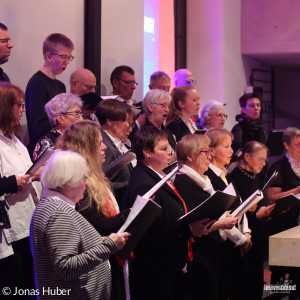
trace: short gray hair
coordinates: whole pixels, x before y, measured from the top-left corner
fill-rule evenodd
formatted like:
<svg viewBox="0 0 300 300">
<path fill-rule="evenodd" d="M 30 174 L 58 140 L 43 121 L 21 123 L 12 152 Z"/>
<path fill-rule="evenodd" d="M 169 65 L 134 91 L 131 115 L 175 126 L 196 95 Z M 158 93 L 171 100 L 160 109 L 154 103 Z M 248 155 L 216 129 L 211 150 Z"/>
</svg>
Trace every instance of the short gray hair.
<svg viewBox="0 0 300 300">
<path fill-rule="evenodd" d="M 285 142 L 289 145 L 290 145 L 293 139 L 299 137 L 300 137 L 300 129 L 299 129 L 296 127 L 288 127 L 284 130 L 283 137 L 283 142 Z"/>
<path fill-rule="evenodd" d="M 77 153 L 70 151 L 66 151 L 60 150 L 53 153 L 43 169 L 41 175 L 41 182 L 43 186 L 49 189 L 54 190 L 58 190 L 62 188 L 66 184 L 72 187 L 78 186 L 83 178 L 87 173 L 87 165 L 84 157 Z"/>
<path fill-rule="evenodd" d="M 157 71 L 153 73 L 150 77 L 150 85 L 154 84 L 156 80 L 161 78 L 166 79 L 170 81 L 170 78 L 168 74 L 163 71 Z"/>
<path fill-rule="evenodd" d="M 201 111 L 200 119 L 200 123 L 202 127 L 206 127 L 207 121 L 208 121 L 210 112 L 214 109 L 220 108 L 224 108 L 224 105 L 220 102 L 216 100 L 210 100 L 204 105 Z"/>
<path fill-rule="evenodd" d="M 143 110 L 147 118 L 148 117 L 152 114 L 151 113 L 148 108 L 148 104 L 157 105 L 156 103 L 160 100 L 163 99 L 167 99 L 170 103 L 171 101 L 171 97 L 169 93 L 163 90 L 156 89 L 148 91 L 143 100 L 142 103 Z"/>
<path fill-rule="evenodd" d="M 82 108 L 83 103 L 80 97 L 71 93 L 62 93 L 57 95 L 48 102 L 45 106 L 45 110 L 49 119 L 51 126 L 53 126 L 57 124 L 56 116 L 60 113 L 66 113 L 70 106 L 77 105 L 81 108 Z"/>
</svg>

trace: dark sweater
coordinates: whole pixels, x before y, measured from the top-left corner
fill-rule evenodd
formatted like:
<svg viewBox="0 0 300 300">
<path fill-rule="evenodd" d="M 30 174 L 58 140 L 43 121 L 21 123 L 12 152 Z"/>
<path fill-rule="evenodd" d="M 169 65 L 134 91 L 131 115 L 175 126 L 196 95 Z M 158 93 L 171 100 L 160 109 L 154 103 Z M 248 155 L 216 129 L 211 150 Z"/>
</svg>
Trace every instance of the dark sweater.
<svg viewBox="0 0 300 300">
<path fill-rule="evenodd" d="M 37 142 L 40 137 L 49 133 L 51 129 L 51 126 L 45 111 L 45 104 L 55 96 L 61 93 L 65 93 L 66 89 L 64 84 L 58 80 L 50 78 L 40 71 L 39 71 L 33 75 L 29 81 L 26 88 L 25 97 L 26 113 L 29 135 L 30 139 L 30 143 L 28 148 L 31 155 Z"/>
</svg>

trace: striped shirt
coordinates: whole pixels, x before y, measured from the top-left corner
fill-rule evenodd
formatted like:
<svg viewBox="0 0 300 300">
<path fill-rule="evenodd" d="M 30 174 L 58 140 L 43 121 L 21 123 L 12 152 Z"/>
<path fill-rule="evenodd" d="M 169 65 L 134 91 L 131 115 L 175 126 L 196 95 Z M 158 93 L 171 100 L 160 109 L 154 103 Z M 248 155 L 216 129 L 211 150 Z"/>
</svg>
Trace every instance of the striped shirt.
<svg viewBox="0 0 300 300">
<path fill-rule="evenodd" d="M 113 241 L 109 237 L 103 238 L 100 235 L 88 221 L 71 206 L 64 201 L 65 197 L 57 192 L 46 190 L 46 198 L 41 198 L 35 210 L 31 221 L 30 232 L 30 244 L 34 259 L 36 283 L 40 299 L 110 299 L 111 277 L 110 266 L 108 260 L 109 256 L 118 250 Z"/>
</svg>

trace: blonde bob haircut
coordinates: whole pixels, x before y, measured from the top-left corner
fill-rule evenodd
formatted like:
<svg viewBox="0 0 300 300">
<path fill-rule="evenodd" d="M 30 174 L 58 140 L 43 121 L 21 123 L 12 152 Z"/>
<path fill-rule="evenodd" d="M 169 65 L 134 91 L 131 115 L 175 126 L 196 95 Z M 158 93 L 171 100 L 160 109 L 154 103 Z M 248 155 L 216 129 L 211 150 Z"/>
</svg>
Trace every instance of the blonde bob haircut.
<svg viewBox="0 0 300 300">
<path fill-rule="evenodd" d="M 202 150 L 209 147 L 210 143 L 210 141 L 209 137 L 205 135 L 195 134 L 190 134 L 185 136 L 177 143 L 176 148 L 177 159 L 180 164 L 184 164 L 188 161 L 188 157 L 194 156 L 195 155 L 199 155 Z"/>
<path fill-rule="evenodd" d="M 63 189 L 63 185 L 68 185 L 71 187 L 76 187 L 82 182 L 83 178 L 87 173 L 87 165 L 85 160 L 83 156 L 77 153 L 70 151 L 65 151 L 59 150 L 54 153 L 50 158 L 43 169 L 41 175 L 41 181 L 43 186 L 49 189 L 58 191 Z"/>
<path fill-rule="evenodd" d="M 214 128 L 210 129 L 204 134 L 209 137 L 211 141 L 210 147 L 213 148 L 214 148 L 221 144 L 225 139 L 225 138 L 229 136 L 231 138 L 231 142 L 233 140 L 233 136 L 232 133 L 225 129 L 221 129 Z"/>
</svg>

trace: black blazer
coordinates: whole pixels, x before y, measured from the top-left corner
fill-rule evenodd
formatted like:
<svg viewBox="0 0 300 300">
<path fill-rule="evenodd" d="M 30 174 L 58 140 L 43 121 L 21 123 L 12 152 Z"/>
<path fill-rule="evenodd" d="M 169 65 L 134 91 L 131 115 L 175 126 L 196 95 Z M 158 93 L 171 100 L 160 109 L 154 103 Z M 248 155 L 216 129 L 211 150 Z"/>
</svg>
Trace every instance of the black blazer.
<svg viewBox="0 0 300 300">
<path fill-rule="evenodd" d="M 167 124 L 166 128 L 172 132 L 175 135 L 177 144 L 181 139 L 182 137 L 191 133 L 188 127 L 181 118 L 179 118 Z"/>
<path fill-rule="evenodd" d="M 156 192 L 154 200 L 162 207 L 160 217 L 156 218 L 144 236 L 134 250 L 135 258 L 132 262 L 132 271 L 143 274 L 156 273 L 168 273 L 177 272 L 183 268 L 187 261 L 187 242 L 191 235 L 191 231 L 188 225 L 178 225 L 176 220 L 184 214 L 184 207 L 181 200 L 166 183 Z M 123 207 L 132 207 L 137 195 L 143 195 L 162 179 L 150 168 L 141 162 L 138 162 L 136 167 L 133 170 L 130 177 L 130 181 L 123 200 Z"/>
<path fill-rule="evenodd" d="M 127 165 L 123 167 L 110 178 L 116 199 L 119 205 L 120 205 L 120 201 L 121 201 L 129 181 L 130 175 L 132 169 L 132 165 L 131 164 L 127 164 Z M 105 151 L 105 162 L 103 165 L 103 169 L 114 161 L 122 155 L 122 154 L 117 148 L 113 142 L 103 129 L 101 129 L 101 133 L 103 138 L 103 142 L 106 146 L 107 148 Z"/>
<path fill-rule="evenodd" d="M 227 187 L 226 183 L 209 168 L 208 169 L 204 174 L 208 176 L 210 180 L 215 191 L 220 190 L 218 191 L 222 191 Z"/>
</svg>

